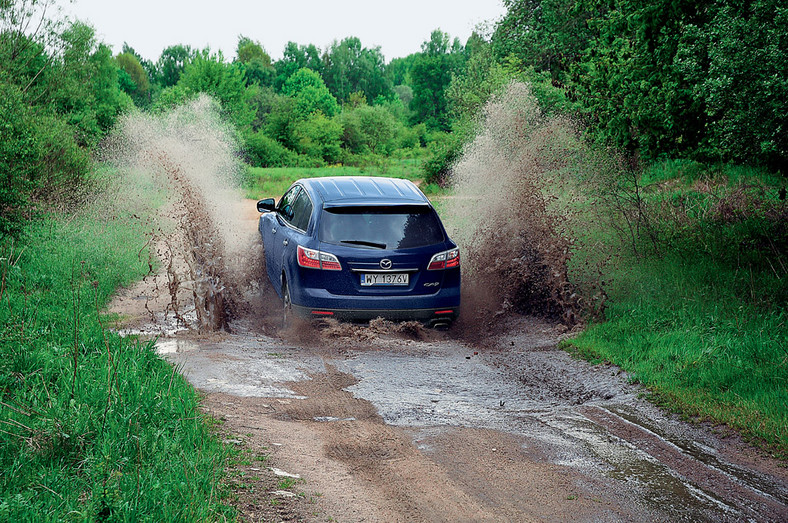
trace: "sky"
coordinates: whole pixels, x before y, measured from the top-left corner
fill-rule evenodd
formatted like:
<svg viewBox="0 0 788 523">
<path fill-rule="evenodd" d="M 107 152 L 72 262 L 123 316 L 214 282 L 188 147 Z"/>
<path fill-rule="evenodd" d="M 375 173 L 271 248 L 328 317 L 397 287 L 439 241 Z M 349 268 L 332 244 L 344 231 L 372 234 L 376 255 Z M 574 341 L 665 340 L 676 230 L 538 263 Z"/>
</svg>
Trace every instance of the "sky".
<svg viewBox="0 0 788 523">
<path fill-rule="evenodd" d="M 364 48 L 379 47 L 387 61 L 416 52 L 434 29 L 439 28 L 464 43 L 478 24 L 496 21 L 506 12 L 500 0 L 396 0 L 383 3 L 373 0 L 212 0 L 136 0 L 132 2 L 112 0 L 61 0 L 64 14 L 90 23 L 95 29 L 100 40 L 112 46 L 114 53 L 119 53 L 125 41 L 144 58 L 156 61 L 165 47 L 176 44 L 187 44 L 200 49 L 209 46 L 213 51 L 221 50 L 228 61 L 233 59 L 239 34 L 259 41 L 274 60 L 281 58 L 286 42 L 293 41 L 302 45 L 313 43 L 322 50 L 336 40 L 351 36 L 359 37 Z"/>
</svg>

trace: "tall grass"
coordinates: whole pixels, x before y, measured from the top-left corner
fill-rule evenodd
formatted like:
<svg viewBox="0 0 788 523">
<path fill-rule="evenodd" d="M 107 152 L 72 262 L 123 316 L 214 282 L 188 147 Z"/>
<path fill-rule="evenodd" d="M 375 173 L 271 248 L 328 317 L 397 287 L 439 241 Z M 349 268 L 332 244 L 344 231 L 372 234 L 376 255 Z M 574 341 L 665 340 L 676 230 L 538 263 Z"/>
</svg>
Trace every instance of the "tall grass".
<svg viewBox="0 0 788 523">
<path fill-rule="evenodd" d="M 209 420 L 200 412 L 197 394 L 178 372 L 155 354 L 152 344 L 123 338 L 107 330 L 100 312 L 116 289 L 144 275 L 147 270 L 146 237 L 129 215 L 121 214 L 108 220 L 86 215 L 68 218 L 51 217 L 28 227 L 25 245 L 5 243 L 0 250 L 0 326 L 0 496 L 0 521 L 122 520 L 189 521 L 221 519 L 231 511 L 221 504 L 222 493 L 218 487 L 225 460 L 225 451 L 209 430 Z"/>
<path fill-rule="evenodd" d="M 592 325 L 567 346 L 591 358 L 602 358 L 617 364 L 650 389 L 658 402 L 690 417 L 729 425 L 783 457 L 788 457 L 788 274 L 786 264 L 785 202 L 779 199 L 779 179 L 762 172 L 739 168 L 713 169 L 686 162 L 672 162 L 655 166 L 643 176 L 647 183 L 645 201 L 658 242 L 656 249 L 640 248 L 636 254 L 621 248 L 615 235 L 599 233 L 602 252 L 623 252 L 616 263 L 609 265 L 607 322 Z"/>
</svg>

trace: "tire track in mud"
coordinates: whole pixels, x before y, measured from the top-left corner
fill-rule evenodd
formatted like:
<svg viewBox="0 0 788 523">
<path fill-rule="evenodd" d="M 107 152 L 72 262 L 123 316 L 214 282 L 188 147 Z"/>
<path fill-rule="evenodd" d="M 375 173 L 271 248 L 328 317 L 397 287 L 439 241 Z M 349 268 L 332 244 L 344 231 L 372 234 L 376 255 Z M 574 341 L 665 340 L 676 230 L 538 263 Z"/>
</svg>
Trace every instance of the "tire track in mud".
<svg viewBox="0 0 788 523">
<path fill-rule="evenodd" d="M 660 463 L 669 468 L 679 481 L 698 488 L 698 495 L 706 497 L 710 503 L 718 505 L 722 512 L 733 519 L 750 518 L 772 521 L 784 520 L 788 515 L 788 492 L 785 485 L 770 482 L 767 476 L 749 471 L 722 460 L 691 442 L 674 441 L 647 428 L 644 422 L 631 413 L 622 413 L 622 407 L 590 406 L 579 409 L 582 414 L 611 434 L 646 452 Z"/>
</svg>

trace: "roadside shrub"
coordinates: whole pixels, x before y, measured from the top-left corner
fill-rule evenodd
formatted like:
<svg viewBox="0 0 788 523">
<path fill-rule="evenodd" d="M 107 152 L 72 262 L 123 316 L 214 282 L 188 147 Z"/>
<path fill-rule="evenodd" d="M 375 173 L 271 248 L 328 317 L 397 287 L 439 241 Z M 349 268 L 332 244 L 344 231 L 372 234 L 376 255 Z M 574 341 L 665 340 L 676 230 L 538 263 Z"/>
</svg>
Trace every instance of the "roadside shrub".
<svg viewBox="0 0 788 523">
<path fill-rule="evenodd" d="M 262 132 L 254 132 L 245 134 L 245 140 L 246 146 L 245 150 L 248 161 L 254 167 L 276 167 L 295 166 L 299 164 L 299 155 L 285 147 L 275 140 L 269 137 Z"/>
<path fill-rule="evenodd" d="M 756 179 L 731 183 L 722 172 L 690 182 L 675 180 L 676 185 L 663 187 L 648 195 L 650 220 L 664 249 L 725 265 L 733 269 L 743 269 L 755 276 L 761 273 L 776 277 L 769 294 L 775 296 L 777 301 L 785 303 L 788 296 L 788 285 L 785 281 L 788 274 L 788 202 L 780 197 L 780 188 L 763 184 Z"/>
<path fill-rule="evenodd" d="M 437 184 L 443 186 L 447 184 L 453 167 L 463 154 L 463 143 L 462 139 L 455 135 L 446 135 L 446 137 L 437 142 L 431 144 L 429 157 L 424 161 L 423 165 L 424 181 L 428 184 Z"/>
<path fill-rule="evenodd" d="M 81 187 L 88 179 L 91 169 L 89 154 L 79 147 L 74 140 L 71 128 L 61 119 L 47 112 L 44 108 L 32 108 L 28 106 L 18 88 L 0 82 L 0 211 L 0 236 L 20 236 L 23 222 L 35 213 L 39 204 L 58 205 L 77 203 L 87 188 Z"/>
</svg>

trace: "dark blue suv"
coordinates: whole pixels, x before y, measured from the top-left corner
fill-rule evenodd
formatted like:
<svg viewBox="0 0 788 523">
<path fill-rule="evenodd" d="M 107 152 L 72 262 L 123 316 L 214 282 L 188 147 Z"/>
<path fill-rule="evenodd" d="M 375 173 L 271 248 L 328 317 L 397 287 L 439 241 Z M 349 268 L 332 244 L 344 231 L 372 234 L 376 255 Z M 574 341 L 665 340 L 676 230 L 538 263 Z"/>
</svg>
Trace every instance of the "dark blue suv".
<svg viewBox="0 0 788 523">
<path fill-rule="evenodd" d="M 433 207 L 421 191 L 409 180 L 372 177 L 329 177 L 297 180 L 276 205 L 273 199 L 259 200 L 258 209 L 261 213 L 259 228 L 264 246 L 268 276 L 284 304 L 286 318 L 291 310 L 302 316 L 327 317 L 349 320 L 368 320 L 379 316 L 395 320 L 414 319 L 433 325 L 447 325 L 458 316 L 460 304 L 460 258 L 458 246 L 450 239 Z"/>
</svg>

